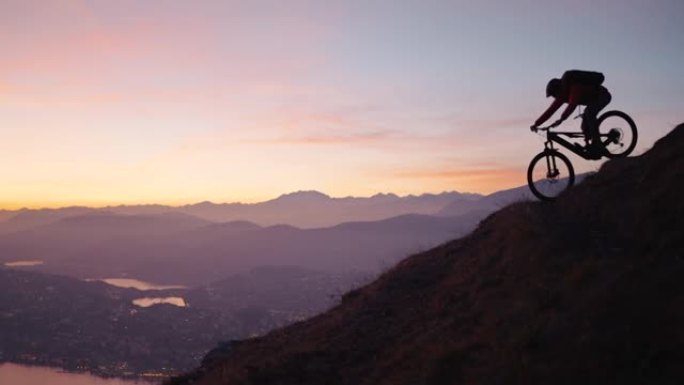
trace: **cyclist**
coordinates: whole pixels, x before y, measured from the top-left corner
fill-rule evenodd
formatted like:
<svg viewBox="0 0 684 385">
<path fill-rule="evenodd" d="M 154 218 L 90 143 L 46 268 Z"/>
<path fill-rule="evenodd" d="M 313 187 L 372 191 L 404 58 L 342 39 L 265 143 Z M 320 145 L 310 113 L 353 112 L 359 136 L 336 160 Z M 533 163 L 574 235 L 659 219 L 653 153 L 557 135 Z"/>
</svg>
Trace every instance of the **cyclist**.
<svg viewBox="0 0 684 385">
<path fill-rule="evenodd" d="M 574 70 L 569 70 L 564 73 L 561 79 L 554 78 L 549 81 L 546 88 L 546 97 L 554 96 L 554 100 L 548 108 L 535 122 L 530 128 L 534 131 L 551 117 L 564 103 L 568 104 L 558 120 L 549 127 L 556 127 L 569 117 L 578 105 L 586 106 L 583 115 L 582 128 L 587 144 L 588 157 L 596 159 L 600 158 L 604 150 L 600 140 L 597 124 L 597 114 L 610 103 L 612 97 L 609 91 L 603 86 L 604 75 L 598 72 Z"/>
</svg>

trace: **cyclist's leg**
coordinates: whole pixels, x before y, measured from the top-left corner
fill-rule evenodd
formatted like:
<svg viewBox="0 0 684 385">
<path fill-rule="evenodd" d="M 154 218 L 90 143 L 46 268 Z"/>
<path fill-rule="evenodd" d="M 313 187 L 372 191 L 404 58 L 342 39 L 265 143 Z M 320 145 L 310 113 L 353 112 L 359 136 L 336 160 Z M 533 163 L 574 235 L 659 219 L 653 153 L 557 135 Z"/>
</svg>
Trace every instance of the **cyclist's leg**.
<svg viewBox="0 0 684 385">
<path fill-rule="evenodd" d="M 599 133 L 597 125 L 597 116 L 600 112 L 603 109 L 611 102 L 612 97 L 609 91 L 605 87 L 601 87 L 596 97 L 592 102 L 588 104 L 584 111 L 582 125 L 582 130 L 589 140 L 593 143 L 600 143 Z"/>
</svg>

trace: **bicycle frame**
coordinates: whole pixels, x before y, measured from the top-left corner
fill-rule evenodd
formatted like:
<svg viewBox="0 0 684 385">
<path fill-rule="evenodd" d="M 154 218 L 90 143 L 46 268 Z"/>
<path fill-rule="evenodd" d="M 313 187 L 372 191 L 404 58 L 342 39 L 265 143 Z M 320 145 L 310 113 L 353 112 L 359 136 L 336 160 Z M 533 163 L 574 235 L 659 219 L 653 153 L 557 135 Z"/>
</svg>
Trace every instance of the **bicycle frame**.
<svg viewBox="0 0 684 385">
<path fill-rule="evenodd" d="M 556 132 L 546 129 L 547 136 L 547 140 L 544 145 L 546 150 L 555 150 L 553 146 L 554 142 L 569 150 L 579 156 L 586 159 L 586 152 L 585 147 L 577 143 L 570 142 L 564 138 L 564 136 L 570 138 L 583 138 L 586 136 L 580 132 Z"/>
</svg>

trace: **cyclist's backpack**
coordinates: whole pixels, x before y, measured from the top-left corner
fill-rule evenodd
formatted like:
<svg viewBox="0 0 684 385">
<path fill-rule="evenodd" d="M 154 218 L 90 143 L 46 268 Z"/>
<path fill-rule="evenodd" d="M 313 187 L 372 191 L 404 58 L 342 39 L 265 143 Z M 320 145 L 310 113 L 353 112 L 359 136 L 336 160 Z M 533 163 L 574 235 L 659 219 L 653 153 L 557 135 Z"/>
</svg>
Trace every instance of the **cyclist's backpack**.
<svg viewBox="0 0 684 385">
<path fill-rule="evenodd" d="M 600 86 L 604 82 L 605 78 L 603 73 L 591 71 L 573 70 L 568 70 L 563 75 L 562 80 L 568 84 L 576 84 L 596 86 Z"/>
</svg>

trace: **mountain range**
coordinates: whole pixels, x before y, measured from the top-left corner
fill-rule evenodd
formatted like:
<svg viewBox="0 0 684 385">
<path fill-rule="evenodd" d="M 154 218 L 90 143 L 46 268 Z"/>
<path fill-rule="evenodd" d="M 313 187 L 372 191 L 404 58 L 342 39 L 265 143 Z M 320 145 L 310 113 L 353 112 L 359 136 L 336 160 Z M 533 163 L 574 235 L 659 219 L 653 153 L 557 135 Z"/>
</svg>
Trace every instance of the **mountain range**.
<svg viewBox="0 0 684 385">
<path fill-rule="evenodd" d="M 26 229 L 72 216 L 99 213 L 105 213 L 129 215 L 155 215 L 169 213 L 179 213 L 189 215 L 212 222 L 248 221 L 263 226 L 286 224 L 301 228 L 315 228 L 332 226 L 340 223 L 354 221 L 373 221 L 406 214 L 434 214 L 446 205 L 456 201 L 470 202 L 481 198 L 479 194 L 448 192 L 433 194 L 412 195 L 401 197 L 394 194 L 377 194 L 369 198 L 357 197 L 334 198 L 317 191 L 300 191 L 282 195 L 275 199 L 253 204 L 237 203 L 222 203 L 202 202 L 185 206 L 147 205 L 125 205 L 100 208 L 74 207 L 51 209 L 24 209 L 12 211 L 4 210 L 0 212 L 0 232 L 8 232 Z"/>
<path fill-rule="evenodd" d="M 209 203 L 177 208 L 162 206 L 141 206 L 100 209 L 77 207 L 58 209 L 18 211 L 0 223 L 0 262 L 35 260 L 43 262 L 31 270 L 84 278 L 133 278 L 165 284 L 199 285 L 262 266 L 290 265 L 333 272 L 352 270 L 378 272 L 391 266 L 404 256 L 428 248 L 471 231 L 486 215 L 512 200 L 527 199 L 521 187 L 510 191 L 484 196 L 454 193 L 403 197 L 392 195 L 379 195 L 369 198 L 331 198 L 318 192 L 301 192 L 282 196 L 275 200 L 253 205 L 214 205 Z M 319 228 L 300 228 L 293 225 L 301 217 L 312 223 L 315 216 L 336 224 Z M 217 222 L 207 219 L 220 217 L 236 207 L 242 207 L 250 212 L 229 222 Z M 266 214 L 292 222 L 265 226 L 250 221 Z M 384 216 L 390 217 L 371 221 L 343 222 L 348 217 Z M 401 214 L 411 209 L 418 213 Z"/>
</svg>

